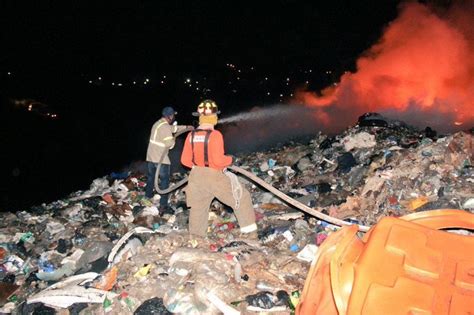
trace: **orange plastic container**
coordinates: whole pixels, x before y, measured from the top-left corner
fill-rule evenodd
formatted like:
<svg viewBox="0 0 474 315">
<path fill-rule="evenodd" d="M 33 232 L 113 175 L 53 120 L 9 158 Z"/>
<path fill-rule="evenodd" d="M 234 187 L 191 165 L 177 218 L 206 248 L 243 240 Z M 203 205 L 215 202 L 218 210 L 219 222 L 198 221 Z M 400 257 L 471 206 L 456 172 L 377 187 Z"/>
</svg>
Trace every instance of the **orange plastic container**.
<svg viewBox="0 0 474 315">
<path fill-rule="evenodd" d="M 474 314 L 474 237 L 449 233 L 438 229 L 458 227 L 468 229 L 474 229 L 474 215 L 461 210 L 448 209 L 415 213 L 401 218 L 386 217 L 377 224 L 361 239 L 357 237 L 357 226 L 348 226 L 329 236 L 319 249 L 307 278 L 300 302 L 297 307 L 297 314 L 470 314 Z"/>
</svg>

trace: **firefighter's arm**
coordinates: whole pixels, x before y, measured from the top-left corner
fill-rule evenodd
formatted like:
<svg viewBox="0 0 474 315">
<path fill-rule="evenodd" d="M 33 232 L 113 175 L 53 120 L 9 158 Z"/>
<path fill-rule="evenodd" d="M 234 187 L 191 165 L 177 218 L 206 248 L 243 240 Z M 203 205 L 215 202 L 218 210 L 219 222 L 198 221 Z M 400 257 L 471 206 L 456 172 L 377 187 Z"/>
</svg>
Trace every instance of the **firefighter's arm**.
<svg viewBox="0 0 474 315">
<path fill-rule="evenodd" d="M 216 166 L 221 167 L 223 168 L 231 165 L 232 163 L 232 157 L 230 156 L 225 155 L 224 150 L 224 143 L 222 134 L 218 131 L 214 131 L 213 134 L 213 155 L 212 153 L 213 162 Z"/>
<path fill-rule="evenodd" d="M 176 125 L 178 126 L 174 126 L 173 133 L 178 133 L 183 132 L 187 130 L 192 130 L 195 128 L 191 126 L 181 125 Z M 175 130 L 177 131 L 174 131 Z"/>
<path fill-rule="evenodd" d="M 190 134 L 188 134 L 186 138 L 181 156 L 181 163 L 186 166 L 190 168 L 192 168 L 193 165 L 192 160 L 192 154 L 193 154 L 190 141 Z"/>
<path fill-rule="evenodd" d="M 166 148 L 171 149 L 174 147 L 175 143 L 175 138 L 173 137 L 172 130 L 173 126 L 172 126 L 167 125 L 162 127 L 162 135 L 161 133 L 162 138 L 162 142 L 165 146 Z"/>
</svg>

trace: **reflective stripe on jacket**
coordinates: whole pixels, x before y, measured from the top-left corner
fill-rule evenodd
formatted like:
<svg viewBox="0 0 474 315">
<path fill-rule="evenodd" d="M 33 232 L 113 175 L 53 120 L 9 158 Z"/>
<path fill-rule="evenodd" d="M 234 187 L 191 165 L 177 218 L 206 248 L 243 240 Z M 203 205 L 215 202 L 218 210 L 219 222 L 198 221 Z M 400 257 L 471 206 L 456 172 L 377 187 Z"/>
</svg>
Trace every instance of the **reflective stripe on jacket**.
<svg viewBox="0 0 474 315">
<path fill-rule="evenodd" d="M 175 144 L 175 140 L 172 133 L 175 133 L 186 128 L 186 126 L 182 126 L 170 125 L 164 118 L 160 118 L 152 127 L 148 146 L 146 159 L 148 162 L 159 163 L 162 155 L 165 151 L 173 148 Z M 165 155 L 162 162 L 164 164 L 171 164 L 168 154 Z"/>
<path fill-rule="evenodd" d="M 207 131 L 198 129 L 194 133 L 194 138 L 192 131 L 188 134 L 186 139 L 181 157 L 181 163 L 190 168 L 195 165 L 200 166 L 207 166 L 211 168 L 221 170 L 232 164 L 232 156 L 226 156 L 224 152 L 224 143 L 222 134 L 218 130 L 214 130 L 206 137 Z M 205 162 L 205 141 L 207 137 L 208 142 L 207 144 L 208 166 Z"/>
</svg>

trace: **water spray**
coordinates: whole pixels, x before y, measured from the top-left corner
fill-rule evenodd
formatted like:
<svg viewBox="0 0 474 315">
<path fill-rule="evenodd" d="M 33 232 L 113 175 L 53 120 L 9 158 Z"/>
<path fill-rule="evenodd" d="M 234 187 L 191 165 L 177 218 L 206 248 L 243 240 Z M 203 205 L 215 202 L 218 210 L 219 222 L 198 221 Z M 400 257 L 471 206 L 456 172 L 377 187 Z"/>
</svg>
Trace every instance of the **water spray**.
<svg viewBox="0 0 474 315">
<path fill-rule="evenodd" d="M 244 112 L 220 119 L 219 120 L 219 124 L 233 123 L 241 121 L 246 121 L 267 119 L 278 116 L 284 116 L 289 114 L 296 109 L 288 105 L 282 104 L 278 104 L 267 108 L 260 108 L 256 110 L 252 111 Z"/>
</svg>

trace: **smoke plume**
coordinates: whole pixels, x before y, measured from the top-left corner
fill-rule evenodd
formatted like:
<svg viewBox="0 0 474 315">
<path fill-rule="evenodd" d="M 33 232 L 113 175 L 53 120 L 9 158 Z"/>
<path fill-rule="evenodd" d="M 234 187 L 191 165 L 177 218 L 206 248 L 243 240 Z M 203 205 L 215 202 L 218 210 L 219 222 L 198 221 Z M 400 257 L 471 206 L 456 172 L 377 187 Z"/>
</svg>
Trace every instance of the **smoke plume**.
<svg viewBox="0 0 474 315">
<path fill-rule="evenodd" d="M 325 89 L 319 93 L 308 91 L 298 91 L 295 103 L 304 104 L 315 109 L 315 120 L 331 129 L 344 128 L 364 112 L 378 112 L 392 118 L 396 118 L 419 127 L 431 126 L 443 132 L 472 128 L 474 120 L 474 2 L 468 1 L 455 5 L 446 12 L 436 14 L 433 10 L 424 5 L 416 3 L 407 3 L 401 6 L 399 17 L 388 25 L 381 39 L 357 60 L 357 71 L 353 73 L 348 72 L 341 77 L 339 84 Z"/>
<path fill-rule="evenodd" d="M 230 151 L 252 149 L 262 144 L 269 146 L 296 136 L 312 134 L 320 130 L 326 133 L 336 133 L 356 123 L 358 117 L 367 112 L 377 112 L 389 118 L 400 120 L 421 129 L 427 126 L 442 132 L 450 132 L 471 128 L 474 123 L 474 1 L 457 2 L 448 9 L 441 12 L 422 4 L 412 2 L 401 5 L 399 16 L 387 26 L 380 40 L 371 47 L 357 60 L 355 73 L 347 72 L 340 78 L 339 83 L 318 91 L 297 90 L 290 105 L 277 105 L 263 109 L 259 108 L 220 121 L 230 123 L 223 126 Z"/>
<path fill-rule="evenodd" d="M 313 108 L 304 106 L 294 106 L 286 104 L 279 104 L 263 108 L 256 107 L 249 111 L 219 120 L 220 125 L 219 127 L 224 133 L 226 140 L 226 148 L 232 153 L 253 150 L 257 148 L 267 148 L 279 143 L 283 143 L 292 138 L 313 134 L 322 128 L 313 117 L 315 111 Z"/>
</svg>

